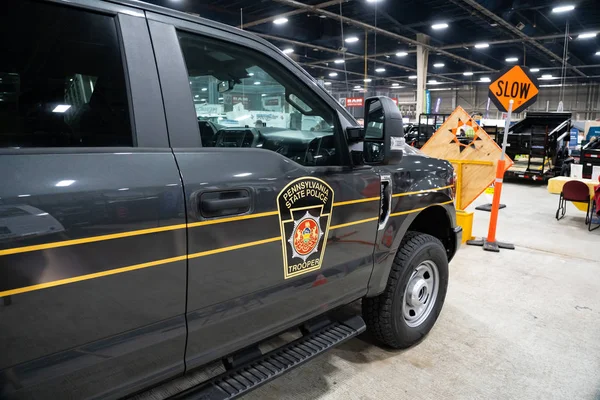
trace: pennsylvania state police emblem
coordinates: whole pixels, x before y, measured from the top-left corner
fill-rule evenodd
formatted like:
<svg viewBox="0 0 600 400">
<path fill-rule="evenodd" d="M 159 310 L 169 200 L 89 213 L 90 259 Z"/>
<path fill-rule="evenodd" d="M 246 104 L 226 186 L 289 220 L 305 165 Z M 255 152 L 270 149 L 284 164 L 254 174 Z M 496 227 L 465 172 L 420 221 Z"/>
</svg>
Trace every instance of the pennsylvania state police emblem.
<svg viewBox="0 0 600 400">
<path fill-rule="evenodd" d="M 304 177 L 294 180 L 281 190 L 277 198 L 283 249 L 284 275 L 286 279 L 316 270 L 321 268 L 326 245 L 334 198 L 334 193 L 331 187 L 325 182 L 319 179 L 310 177 Z"/>
</svg>

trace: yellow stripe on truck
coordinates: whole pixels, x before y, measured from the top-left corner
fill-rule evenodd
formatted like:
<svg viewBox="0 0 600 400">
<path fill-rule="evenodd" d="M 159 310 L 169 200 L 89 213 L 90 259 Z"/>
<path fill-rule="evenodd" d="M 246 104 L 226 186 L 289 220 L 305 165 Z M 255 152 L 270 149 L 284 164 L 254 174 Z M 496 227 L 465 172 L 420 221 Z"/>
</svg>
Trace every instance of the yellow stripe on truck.
<svg viewBox="0 0 600 400">
<path fill-rule="evenodd" d="M 24 293 L 43 289 L 122 273 L 166 264 L 179 261 L 207 256 L 249 247 L 280 241 L 282 237 L 275 237 L 266 239 L 239 244 L 200 252 L 142 263 L 124 267 L 48 282 L 9 290 L 0 292 L 0 297 Z M 66 246 L 72 244 L 86 243 L 104 240 L 108 240 L 120 237 L 136 236 L 130 233 L 142 234 L 153 233 L 147 231 L 156 231 L 160 232 L 168 230 L 181 229 L 186 225 L 173 225 L 168 227 L 156 228 L 119 234 L 98 236 L 91 238 L 53 243 L 49 243 L 45 245 L 31 246 L 13 249 L 3 250 L 4 254 L 11 250 L 21 250 L 7 254 L 13 254 L 32 250 L 22 250 L 23 249 L 32 249 L 39 250 L 56 247 Z M 332 226 L 329 228 L 332 230 L 359 224 L 378 220 L 378 216 L 360 220 Z M 431 206 L 451 204 L 453 200 L 441 203 L 433 204 L 426 207 L 394 213 L 389 216 L 394 217 L 421 211 Z M 266 213 L 253 215 L 265 216 Z M 243 216 L 243 219 L 248 219 L 249 216 Z"/>
</svg>

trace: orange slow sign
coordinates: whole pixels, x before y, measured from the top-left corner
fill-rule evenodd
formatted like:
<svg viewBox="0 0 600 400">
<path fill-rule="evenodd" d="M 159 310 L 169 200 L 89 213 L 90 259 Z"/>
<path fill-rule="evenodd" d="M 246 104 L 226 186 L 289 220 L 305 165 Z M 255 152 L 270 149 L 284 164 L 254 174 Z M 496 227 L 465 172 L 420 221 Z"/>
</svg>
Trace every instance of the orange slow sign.
<svg viewBox="0 0 600 400">
<path fill-rule="evenodd" d="M 536 77 L 531 74 L 528 68 L 519 66 L 513 66 L 501 71 L 489 86 L 489 96 L 500 111 L 507 112 L 509 107 L 509 101 L 514 100 L 512 112 L 517 113 L 525 109 L 534 103 L 537 99 L 539 89 Z"/>
</svg>

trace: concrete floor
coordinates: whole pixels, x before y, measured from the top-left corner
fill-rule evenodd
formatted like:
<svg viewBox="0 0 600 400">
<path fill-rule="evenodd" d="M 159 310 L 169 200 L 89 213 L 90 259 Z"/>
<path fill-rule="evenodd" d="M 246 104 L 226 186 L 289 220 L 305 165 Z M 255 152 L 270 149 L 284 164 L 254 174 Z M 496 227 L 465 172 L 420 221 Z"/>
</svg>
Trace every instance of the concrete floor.
<svg viewBox="0 0 600 400">
<path fill-rule="evenodd" d="M 479 248 L 463 246 L 452 263 L 449 289 L 444 308 L 435 327 L 420 345 L 405 351 L 390 351 L 376 346 L 367 334 L 352 340 L 248 395 L 244 399 L 501 399 L 600 399 L 600 229 L 589 233 L 584 225 L 584 214 L 570 204 L 565 218 L 558 223 L 554 217 L 559 196 L 549 194 L 544 186 L 521 183 L 506 183 L 502 199 L 508 207 L 501 211 L 497 239 L 515 243 L 517 250 L 488 253 Z M 487 234 L 489 213 L 475 211 L 474 235 Z M 472 207 L 489 201 L 482 195 Z"/>
</svg>

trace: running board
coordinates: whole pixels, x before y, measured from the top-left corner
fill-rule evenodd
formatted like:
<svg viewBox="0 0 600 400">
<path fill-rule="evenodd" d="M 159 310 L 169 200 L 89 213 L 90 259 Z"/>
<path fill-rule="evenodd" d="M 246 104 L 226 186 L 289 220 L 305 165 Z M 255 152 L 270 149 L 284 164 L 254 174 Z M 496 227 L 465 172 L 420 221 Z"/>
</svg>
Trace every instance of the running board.
<svg viewBox="0 0 600 400">
<path fill-rule="evenodd" d="M 226 372 L 206 382 L 177 394 L 169 399 L 174 400 L 189 400 L 193 399 L 212 400 L 218 400 L 233 399 L 245 394 L 297 367 L 309 361 L 337 345 L 342 343 L 356 336 L 365 331 L 366 327 L 364 320 L 359 316 L 355 316 L 343 322 L 334 322 L 318 330 L 266 354 L 244 365 Z"/>
</svg>

